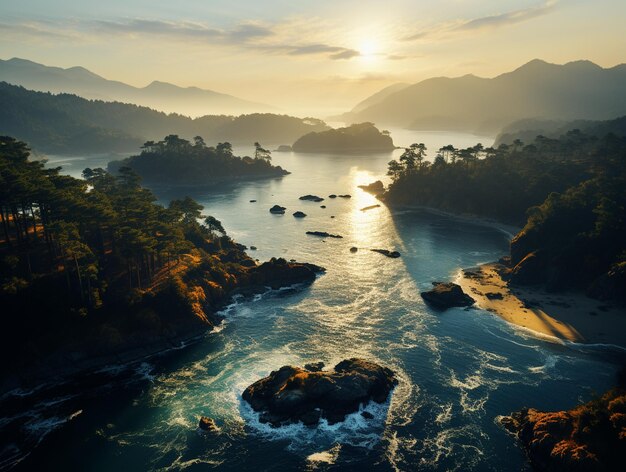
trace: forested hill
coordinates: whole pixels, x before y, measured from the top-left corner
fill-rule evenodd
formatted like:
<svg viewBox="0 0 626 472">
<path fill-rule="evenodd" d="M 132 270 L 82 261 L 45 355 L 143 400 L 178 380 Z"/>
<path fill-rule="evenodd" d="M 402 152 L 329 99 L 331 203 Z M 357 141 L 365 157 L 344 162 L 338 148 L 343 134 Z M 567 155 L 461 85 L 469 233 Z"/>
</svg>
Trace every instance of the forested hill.
<svg viewBox="0 0 626 472">
<path fill-rule="evenodd" d="M 391 205 L 424 205 L 456 213 L 479 215 L 525 227 L 513 240 L 511 245 L 512 277 L 519 283 L 545 283 L 555 289 L 583 289 L 600 298 L 626 298 L 626 138 L 610 134 L 602 138 L 587 135 L 578 130 L 572 130 L 557 140 L 540 136 L 526 145 L 517 139 L 511 146 L 503 144 L 496 149 L 477 146 L 459 150 L 450 145 L 438 149 L 433 164 L 424 160 L 425 148 L 415 145 L 408 149 L 399 160 L 390 162 L 389 173 L 393 181 L 383 198 Z"/>
<path fill-rule="evenodd" d="M 111 172 L 115 172 L 124 167 L 130 168 L 149 184 L 164 184 L 185 186 L 203 184 L 207 182 L 219 180 L 248 179 L 271 177 L 278 177 L 288 174 L 286 170 L 271 164 L 271 151 L 264 149 L 257 141 L 254 157 L 240 157 L 233 155 L 231 143 L 218 143 L 215 147 L 207 145 L 200 136 L 196 136 L 193 143 L 174 135 L 169 135 L 159 142 L 150 141 L 145 143 L 140 154 L 118 161 L 113 161 L 109 163 L 108 167 Z"/>
<path fill-rule="evenodd" d="M 504 144 L 510 145 L 517 139 L 526 142 L 532 142 L 538 136 L 542 136 L 550 138 L 558 138 L 564 135 L 571 130 L 577 129 L 583 132 L 587 135 L 598 137 L 603 137 L 608 134 L 612 133 L 618 136 L 626 136 L 626 115 L 612 120 L 597 121 L 591 120 L 581 120 L 571 121 L 530 119 L 517 121 L 506 126 L 502 129 L 496 139 L 494 145 L 497 146 Z"/>
<path fill-rule="evenodd" d="M 269 114 L 253 114 L 236 116 L 208 115 L 193 119 L 182 115 L 162 113 L 149 108 L 124 103 L 85 99 L 69 94 L 53 94 L 26 90 L 22 87 L 0 82 L 0 134 L 10 135 L 26 141 L 37 151 L 53 154 L 73 155 L 83 153 L 132 152 L 147 140 L 157 140 L 166 135 L 176 134 L 189 139 L 200 134 L 209 142 L 251 143 L 257 141 L 276 143 L 292 143 L 301 136 L 310 132 L 329 129 L 323 121 L 312 118 L 298 118 L 285 115 Z"/>
<path fill-rule="evenodd" d="M 43 366 L 40 374 L 46 376 L 94 367 L 102 363 L 119 361 L 117 355 L 126 352 L 127 360 L 171 347 L 182 340 L 211 328 L 218 319 L 215 313 L 237 288 L 277 287 L 314 280 L 318 267 L 274 259 L 259 265 L 245 253 L 245 248 L 231 240 L 218 220 L 202 213 L 204 208 L 189 197 L 170 202 L 167 208 L 155 203 L 156 197 L 140 184 L 140 178 L 127 167 L 114 176 L 101 169 L 85 169 L 84 180 L 62 175 L 58 169 L 46 169 L 41 161 L 31 161 L 25 144 L 8 137 L 0 137 L 0 304 L 2 311 L 0 330 L 0 356 L 11 361 L 0 366 L 0 392 L 15 385 L 38 365 Z"/>
</svg>

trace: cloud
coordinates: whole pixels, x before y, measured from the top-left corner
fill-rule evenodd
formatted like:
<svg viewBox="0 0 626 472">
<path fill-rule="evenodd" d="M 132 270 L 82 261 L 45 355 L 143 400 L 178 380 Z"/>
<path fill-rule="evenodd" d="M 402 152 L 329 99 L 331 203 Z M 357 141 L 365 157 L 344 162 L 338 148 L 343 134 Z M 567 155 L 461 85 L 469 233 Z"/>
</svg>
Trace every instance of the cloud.
<svg viewBox="0 0 626 472">
<path fill-rule="evenodd" d="M 266 25 L 254 22 L 244 22 L 229 28 L 215 28 L 203 23 L 187 21 L 169 21 L 149 19 L 126 19 L 122 20 L 68 20 L 57 22 L 45 21 L 0 23 L 0 39 L 3 34 L 13 37 L 17 34 L 29 38 L 43 38 L 97 40 L 117 38 L 121 36 L 137 39 L 153 36 L 203 45 L 218 45 L 262 52 L 270 54 L 282 54 L 290 56 L 324 56 L 332 60 L 347 60 L 360 56 L 359 51 L 346 47 L 327 44 L 323 42 L 303 43 L 299 41 L 298 26 L 287 23 L 272 25 Z"/>
<path fill-rule="evenodd" d="M 444 39 L 458 34 L 481 31 L 500 28 L 520 23 L 549 14 L 554 10 L 557 4 L 558 0 L 548 0 L 538 5 L 526 8 L 489 16 L 468 20 L 459 20 L 438 25 L 432 28 L 414 33 L 406 37 L 405 40 L 412 41 L 431 39 Z"/>
<path fill-rule="evenodd" d="M 121 33 L 135 35 L 149 34 L 176 37 L 183 39 L 195 39 L 226 42 L 238 44 L 254 39 L 265 38 L 274 35 L 273 31 L 265 26 L 253 23 L 242 23 L 229 30 L 212 28 L 200 23 L 188 22 L 174 22 L 158 20 L 133 19 L 125 21 L 114 21 L 100 20 L 93 22 L 96 30 L 105 33 Z"/>
</svg>

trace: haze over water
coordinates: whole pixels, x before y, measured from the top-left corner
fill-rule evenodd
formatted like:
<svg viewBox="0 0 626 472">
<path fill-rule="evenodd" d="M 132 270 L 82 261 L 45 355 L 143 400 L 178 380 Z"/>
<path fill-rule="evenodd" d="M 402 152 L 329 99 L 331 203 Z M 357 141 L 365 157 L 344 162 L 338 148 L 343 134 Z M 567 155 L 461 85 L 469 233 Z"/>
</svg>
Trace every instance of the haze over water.
<svg viewBox="0 0 626 472">
<path fill-rule="evenodd" d="M 571 346 L 538 339 L 481 310 L 453 308 L 441 314 L 426 306 L 418 293 L 434 281 L 454 279 L 459 270 L 497 259 L 507 253 L 510 234 L 502 229 L 418 210 L 389 211 L 385 206 L 362 212 L 361 208 L 381 202 L 357 187 L 384 177 L 390 155 L 350 156 L 273 153 L 273 162 L 293 172 L 285 178 L 192 189 L 154 188 L 162 202 L 188 194 L 205 206 L 205 213 L 217 217 L 236 241 L 259 249 L 249 253 L 263 261 L 273 256 L 318 264 L 328 269 L 312 286 L 267 293 L 252 300 L 239 300 L 224 311 L 225 324 L 188 348 L 171 353 L 155 367 L 151 361 L 110 372 L 111 382 L 105 387 L 92 387 L 89 380 L 78 386 L 69 385 L 19 398 L 5 397 L 1 402 L 20 402 L 24 424 L 13 460 L 25 459 L 22 466 L 90 470 L 203 470 L 208 465 L 228 470 L 323 470 L 339 464 L 345 470 L 520 470 L 527 466 L 520 448 L 496 422 L 496 418 L 529 405 L 544 410 L 568 408 L 611 386 L 616 368 L 610 361 L 615 352 L 608 346 Z M 357 413 L 342 424 L 311 429 L 300 426 L 273 429 L 259 424 L 254 414 L 241 403 L 241 393 L 247 385 L 285 364 L 297 365 L 322 360 L 330 367 L 348 357 L 364 357 L 396 370 L 400 381 L 387 406 L 369 408 L 376 420 L 365 422 Z M 397 144 L 425 141 L 432 156 L 437 148 L 450 142 L 458 147 L 489 141 L 476 136 L 392 131 Z M 221 428 L 220 435 L 200 435 L 195 429 L 200 414 L 213 417 Z M 400 251 L 402 258 L 392 260 L 370 251 L 374 247 Z M 311 229 L 342 235 L 343 239 L 321 239 L 304 234 Z M 75 175 L 93 160 L 74 160 L 68 170 Z M 298 196 L 312 193 L 327 199 L 321 203 L 299 201 Z M 288 208 L 285 215 L 270 215 L 267 209 L 276 203 Z M 351 194 L 352 199 L 328 199 L 329 194 Z M 300 221 L 291 215 L 298 209 L 309 215 Z"/>
</svg>

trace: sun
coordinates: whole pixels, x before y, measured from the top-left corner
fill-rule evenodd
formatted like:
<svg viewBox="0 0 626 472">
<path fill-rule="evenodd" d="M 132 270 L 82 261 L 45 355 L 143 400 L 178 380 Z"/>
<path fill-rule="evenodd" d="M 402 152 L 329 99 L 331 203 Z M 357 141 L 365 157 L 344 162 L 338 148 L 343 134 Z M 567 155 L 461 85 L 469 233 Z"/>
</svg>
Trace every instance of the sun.
<svg viewBox="0 0 626 472">
<path fill-rule="evenodd" d="M 375 60 L 379 56 L 380 50 L 379 52 L 380 47 L 379 43 L 374 39 L 368 38 L 363 40 L 359 43 L 358 50 L 361 58 L 369 62 Z"/>
</svg>

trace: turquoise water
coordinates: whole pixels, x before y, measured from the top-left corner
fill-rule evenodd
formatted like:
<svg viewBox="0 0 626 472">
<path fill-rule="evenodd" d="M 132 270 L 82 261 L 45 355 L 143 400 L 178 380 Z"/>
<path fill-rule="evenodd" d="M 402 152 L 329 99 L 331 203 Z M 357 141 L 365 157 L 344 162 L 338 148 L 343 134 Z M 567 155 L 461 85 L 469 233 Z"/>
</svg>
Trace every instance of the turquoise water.
<svg viewBox="0 0 626 472">
<path fill-rule="evenodd" d="M 510 235 L 505 230 L 418 210 L 391 211 L 384 206 L 364 212 L 359 209 L 378 202 L 356 186 L 383 177 L 389 155 L 358 156 L 275 154 L 273 159 L 293 173 L 281 179 L 193 189 L 157 188 L 155 193 L 164 201 L 189 194 L 206 206 L 205 212 L 221 220 L 231 236 L 243 244 L 259 247 L 251 253 L 262 261 L 275 255 L 322 265 L 328 270 L 310 286 L 270 292 L 250 300 L 238 300 L 224 311 L 224 325 L 187 347 L 133 366 L 112 368 L 66 385 L 50 386 L 34 392 L 14 392 L 0 401 L 2 443 L 9 445 L 0 456 L 0 467 L 17 463 L 17 469 L 74 470 L 308 470 L 465 470 L 490 471 L 522 470 L 526 467 L 523 453 L 495 419 L 527 405 L 546 410 L 568 408 L 611 386 L 616 369 L 615 351 L 608 347 L 581 347 L 542 340 L 509 325 L 489 313 L 475 309 L 452 309 L 442 313 L 427 308 L 418 293 L 434 281 L 454 279 L 460 269 L 496 259 L 506 254 Z M 376 417 L 368 422 L 358 414 L 335 426 L 270 428 L 261 424 L 239 397 L 246 386 L 280 366 L 321 360 L 330 366 L 346 357 L 367 358 L 394 369 L 401 381 L 387 404 L 366 406 Z M 200 414 L 214 417 L 222 432 L 206 436 L 195 429 Z M 343 235 L 343 239 L 321 239 L 305 235 L 306 230 L 318 230 Z M 369 251 L 370 247 L 398 250 L 403 257 L 394 260 Z M 302 202 L 297 197 L 311 193 L 327 198 L 323 203 Z M 270 215 L 267 209 L 275 203 L 287 207 L 286 215 Z M 443 138 L 425 133 L 418 137 L 429 145 Z M 351 199 L 327 199 L 330 193 L 352 195 Z M 299 209 L 309 215 L 300 221 L 290 215 Z M 458 135 L 454 142 L 470 141 L 475 137 Z M 357 254 L 349 251 L 351 246 L 359 247 Z"/>
</svg>

